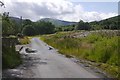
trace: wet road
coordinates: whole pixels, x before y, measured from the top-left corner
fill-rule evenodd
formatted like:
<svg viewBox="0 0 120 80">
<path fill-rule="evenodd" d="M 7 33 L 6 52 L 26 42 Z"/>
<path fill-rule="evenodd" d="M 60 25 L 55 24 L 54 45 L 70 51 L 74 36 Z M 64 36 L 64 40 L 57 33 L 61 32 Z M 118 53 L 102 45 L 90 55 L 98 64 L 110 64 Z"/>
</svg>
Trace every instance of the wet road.
<svg viewBox="0 0 120 80">
<path fill-rule="evenodd" d="M 37 38 L 33 38 L 32 40 L 31 38 L 31 45 L 30 43 L 29 47 L 35 50 L 37 50 L 37 52 L 32 54 L 33 53 L 29 53 L 24 56 L 29 56 L 29 59 L 26 61 L 27 65 L 27 67 L 25 64 L 24 69 L 22 72 L 24 74 L 20 77 L 29 78 L 98 78 L 100 77 L 86 70 L 82 67 L 73 61 L 60 54 L 59 55 L 55 49 L 53 49 L 49 50 L 49 46 L 45 43 Z M 23 54 L 25 54 L 25 46 L 20 53 Z"/>
</svg>

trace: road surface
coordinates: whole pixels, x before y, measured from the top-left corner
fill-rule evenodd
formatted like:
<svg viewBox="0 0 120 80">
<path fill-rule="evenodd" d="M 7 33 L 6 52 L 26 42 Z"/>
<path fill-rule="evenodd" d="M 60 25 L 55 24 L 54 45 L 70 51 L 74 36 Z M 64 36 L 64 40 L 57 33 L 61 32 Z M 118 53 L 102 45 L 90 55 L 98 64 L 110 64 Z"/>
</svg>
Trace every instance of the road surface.
<svg viewBox="0 0 120 80">
<path fill-rule="evenodd" d="M 24 47 L 20 53 L 22 54 L 26 54 L 24 56 L 25 61 L 23 65 L 17 69 L 14 69 L 12 70 L 17 72 L 15 74 L 11 73 L 14 75 L 17 75 L 18 77 L 29 78 L 98 78 L 101 76 L 95 75 L 96 74 L 90 72 L 78 64 L 68 58 L 67 58 L 64 56 L 60 54 L 58 54 L 58 52 L 54 49 L 49 50 L 49 46 L 38 38 L 34 38 L 32 39 L 31 40 L 31 45 L 30 43 L 29 48 L 34 49 L 32 50 L 37 50 L 37 52 L 33 53 L 26 53 L 25 50 L 26 47 Z M 22 75 L 18 75 L 21 73 L 19 72 L 20 70 Z M 27 60 L 26 58 L 27 55 Z"/>
</svg>

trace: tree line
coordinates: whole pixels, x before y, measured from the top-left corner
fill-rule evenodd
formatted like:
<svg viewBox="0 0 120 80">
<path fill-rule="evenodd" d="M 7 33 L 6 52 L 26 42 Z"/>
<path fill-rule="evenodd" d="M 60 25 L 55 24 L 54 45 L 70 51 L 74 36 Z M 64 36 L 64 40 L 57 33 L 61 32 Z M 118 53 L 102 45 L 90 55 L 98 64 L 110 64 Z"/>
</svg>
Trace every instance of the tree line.
<svg viewBox="0 0 120 80">
<path fill-rule="evenodd" d="M 31 36 L 45 34 L 51 34 L 55 32 L 55 27 L 52 23 L 48 22 L 41 21 L 33 22 L 29 20 L 25 20 L 24 23 L 25 24 L 23 28 L 22 33 L 25 35 Z"/>
<path fill-rule="evenodd" d="M 120 17 L 120 16 L 117 16 L 107 19 L 99 21 L 87 22 L 85 22 L 81 20 L 76 24 L 72 25 L 64 26 L 60 27 L 56 27 L 56 31 L 67 31 L 80 30 L 105 30 L 103 29 L 110 30 L 116 30 L 120 29 L 120 26 L 118 26 L 120 19 L 119 21 Z"/>
<path fill-rule="evenodd" d="M 23 20 L 22 23 L 18 23 L 14 20 L 11 20 L 9 16 L 9 13 L 4 13 L 2 16 L 2 36 L 17 35 L 18 33 L 22 34 L 26 36 L 31 36 L 45 34 L 50 34 L 55 32 L 55 27 L 52 23 L 48 22 L 41 21 L 33 22 L 31 20 L 27 19 Z"/>
<path fill-rule="evenodd" d="M 62 26 L 61 27 L 57 27 L 50 22 L 40 21 L 41 20 L 34 22 L 33 23 L 30 19 L 26 19 L 22 21 L 22 23 L 19 22 L 18 24 L 15 20 L 11 20 L 9 16 L 9 15 L 10 14 L 5 12 L 2 16 L 2 24 L 3 28 L 2 26 L 3 30 L 2 28 L 3 37 L 5 35 L 18 35 L 16 34 L 20 33 L 26 36 L 42 35 L 43 34 L 50 34 L 61 31 L 66 31 L 81 30 L 93 30 L 108 29 L 112 30 L 119 29 L 120 29 L 120 27 L 118 25 L 118 20 L 119 16 L 118 16 L 108 19 L 100 21 L 89 22 L 85 22 L 81 20 L 77 23 L 72 25 Z"/>
</svg>

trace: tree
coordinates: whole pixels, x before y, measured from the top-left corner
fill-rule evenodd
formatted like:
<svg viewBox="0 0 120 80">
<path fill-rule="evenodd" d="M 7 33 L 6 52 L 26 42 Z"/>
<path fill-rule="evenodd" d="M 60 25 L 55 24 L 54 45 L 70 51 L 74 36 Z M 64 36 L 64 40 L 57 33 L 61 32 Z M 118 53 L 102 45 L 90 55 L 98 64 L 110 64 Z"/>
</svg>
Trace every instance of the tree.
<svg viewBox="0 0 120 80">
<path fill-rule="evenodd" d="M 32 25 L 32 21 L 28 19 L 25 19 L 23 22 L 23 26 L 28 25 Z"/>
<path fill-rule="evenodd" d="M 35 29 L 37 32 L 37 34 L 50 34 L 55 32 L 55 26 L 51 23 L 49 22 L 39 21 L 35 23 Z"/>
<path fill-rule="evenodd" d="M 56 27 L 55 30 L 55 32 L 59 32 L 62 31 L 62 27 Z"/>
<path fill-rule="evenodd" d="M 75 29 L 78 30 L 90 30 L 91 27 L 90 26 L 88 22 L 86 23 L 81 20 L 82 21 L 79 21 Z"/>
<path fill-rule="evenodd" d="M 5 13 L 4 13 L 2 17 L 2 35 L 7 36 L 16 34 L 15 33 L 15 24 L 9 19 L 9 15 Z"/>
<path fill-rule="evenodd" d="M 14 27 L 14 33 L 15 35 L 19 33 L 21 33 L 21 26 L 19 22 L 18 24 L 15 20 L 11 20 L 12 22 L 13 23 L 14 23 L 13 29 Z"/>
<path fill-rule="evenodd" d="M 27 25 L 23 28 L 22 33 L 26 36 L 32 36 L 36 35 L 36 33 L 35 28 L 31 25 Z"/>
<path fill-rule="evenodd" d="M 109 26 L 109 29 L 114 30 L 114 29 L 118 29 L 118 26 L 116 22 L 112 22 Z"/>
</svg>

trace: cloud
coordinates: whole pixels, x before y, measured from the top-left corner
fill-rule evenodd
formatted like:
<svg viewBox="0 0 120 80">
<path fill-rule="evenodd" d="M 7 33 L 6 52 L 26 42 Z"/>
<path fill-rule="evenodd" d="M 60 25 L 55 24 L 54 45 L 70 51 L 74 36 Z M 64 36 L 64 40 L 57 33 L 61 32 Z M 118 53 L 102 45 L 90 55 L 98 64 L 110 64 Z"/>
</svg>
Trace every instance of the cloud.
<svg viewBox="0 0 120 80">
<path fill-rule="evenodd" d="M 85 11 L 83 6 L 79 5 L 81 4 L 76 4 L 71 2 L 67 0 L 56 0 L 58 1 L 54 0 L 29 0 L 29 3 L 28 0 L 18 0 L 15 2 L 12 0 L 7 0 L 9 1 L 5 2 L 6 7 L 5 11 L 9 11 L 12 16 L 16 16 L 18 17 L 23 16 L 23 18 L 30 18 L 30 19 L 35 21 L 40 19 L 41 18 L 49 17 L 50 18 L 54 18 L 70 21 L 77 21 L 81 20 L 89 22 L 91 21 L 100 20 L 115 16 L 118 14 L 114 13 L 106 13 L 93 11 L 89 12 L 91 11 Z"/>
</svg>

